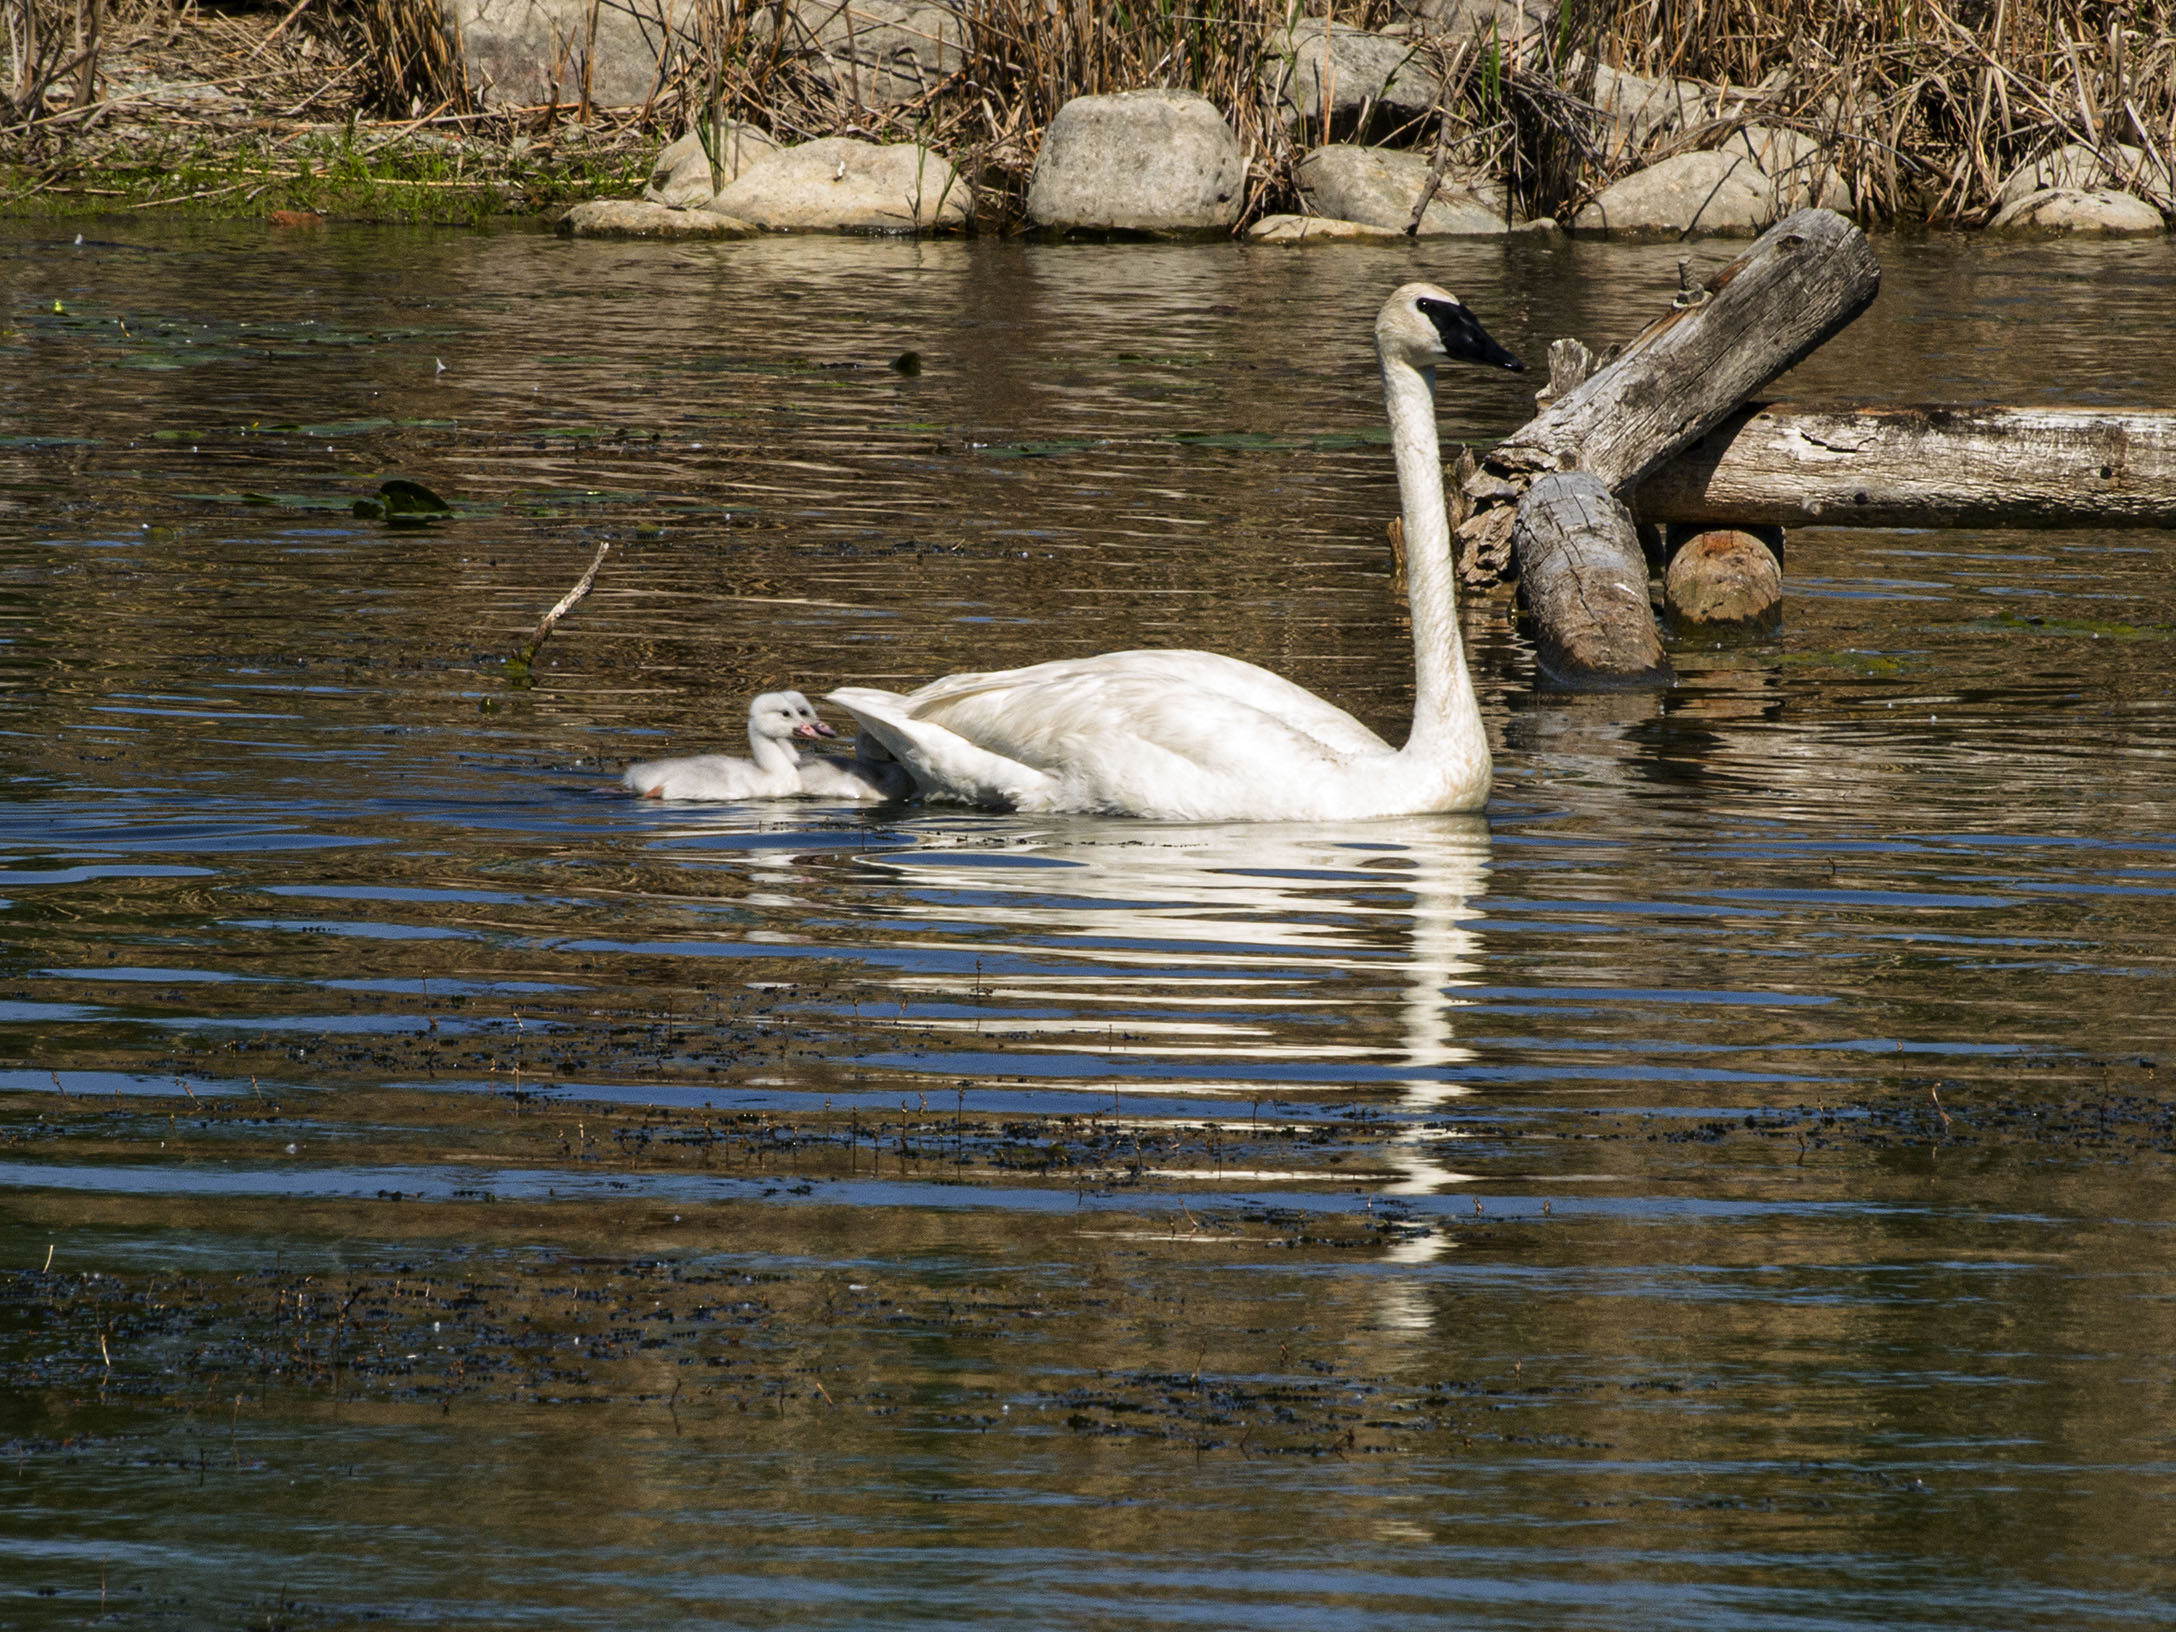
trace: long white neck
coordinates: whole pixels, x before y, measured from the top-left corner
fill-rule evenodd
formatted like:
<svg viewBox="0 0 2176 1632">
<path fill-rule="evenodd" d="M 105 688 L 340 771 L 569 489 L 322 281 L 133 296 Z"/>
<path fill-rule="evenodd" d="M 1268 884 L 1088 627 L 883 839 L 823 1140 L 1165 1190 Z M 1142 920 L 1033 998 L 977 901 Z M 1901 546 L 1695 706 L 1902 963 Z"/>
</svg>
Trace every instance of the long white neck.
<svg viewBox="0 0 2176 1632">
<path fill-rule="evenodd" d="M 754 762 L 761 771 L 774 775 L 794 769 L 799 764 L 799 754 L 790 741 L 760 734 L 751 725 L 750 740 Z"/>
<path fill-rule="evenodd" d="M 1401 757 L 1437 762 L 1486 760 L 1485 734 L 1463 652 L 1455 595 L 1455 579 L 1435 412 L 1433 372 L 1387 356 L 1382 361 L 1383 384 L 1401 493 L 1411 628 L 1415 647 L 1416 691 L 1412 730 Z"/>
</svg>

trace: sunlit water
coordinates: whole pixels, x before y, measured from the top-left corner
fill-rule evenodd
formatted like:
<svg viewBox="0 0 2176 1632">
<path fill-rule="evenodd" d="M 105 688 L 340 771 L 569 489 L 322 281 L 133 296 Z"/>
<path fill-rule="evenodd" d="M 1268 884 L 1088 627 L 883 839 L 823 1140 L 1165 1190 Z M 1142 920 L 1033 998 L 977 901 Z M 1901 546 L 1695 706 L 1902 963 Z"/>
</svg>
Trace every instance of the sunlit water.
<svg viewBox="0 0 2176 1632">
<path fill-rule="evenodd" d="M 297 237 L 100 223 L 0 237 L 0 738 L 4 743 L 0 1096 L 0 1625 L 690 1625 L 2134 1627 L 2176 1620 L 2176 1269 L 2170 1234 L 2176 855 L 2176 550 L 2164 534 L 1799 533 L 1784 625 L 1774 638 L 1674 648 L 1675 690 L 1595 699 L 1541 693 L 1504 597 L 1468 608 L 1498 787 L 1485 819 L 1211 829 L 902 808 L 655 806 L 616 792 L 629 759 L 735 747 L 748 696 L 1149 645 L 1207 646 L 1269 664 L 1401 736 L 1411 673 L 1382 530 L 1396 503 L 1367 342 L 1374 306 L 1409 276 L 1447 283 L 1529 359 L 1558 334 L 1624 339 L 1676 288 L 1678 250 L 1495 244 L 1318 250 L 789 242 L 677 247 L 353 230 Z M 1786 386 L 1809 399 L 2171 404 L 2167 243 L 2053 249 L 1887 240 L 1881 303 Z M 1534 377 L 1445 373 L 1445 435 L 1483 443 L 1521 422 Z M 388 474 L 431 483 L 460 518 L 395 532 L 348 512 Z M 503 664 L 607 537 L 615 553 L 522 689 Z"/>
</svg>

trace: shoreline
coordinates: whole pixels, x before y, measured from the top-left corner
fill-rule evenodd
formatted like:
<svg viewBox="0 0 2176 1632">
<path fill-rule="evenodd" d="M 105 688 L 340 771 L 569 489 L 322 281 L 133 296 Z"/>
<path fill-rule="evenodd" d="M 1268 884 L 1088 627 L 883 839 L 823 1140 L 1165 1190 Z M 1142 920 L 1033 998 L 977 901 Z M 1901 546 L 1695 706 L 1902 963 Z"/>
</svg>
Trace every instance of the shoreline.
<svg viewBox="0 0 2176 1632">
<path fill-rule="evenodd" d="M 2176 216 L 2176 42 L 2111 23 L 2104 39 L 2033 37 L 2027 0 L 2009 30 L 1928 42 L 1892 20 L 1893 38 L 1827 39 L 1778 57 L 1777 41 L 1685 29 L 1642 40 L 1637 0 L 1616 0 L 1580 23 L 1533 0 L 1365 0 L 1327 16 L 1254 0 L 1082 30 L 1067 13 L 1000 0 L 930 0 L 911 18 L 898 0 L 801 0 L 728 11 L 719 30 L 609 40 L 592 18 L 585 56 L 544 60 L 533 41 L 492 35 L 475 0 L 323 0 L 318 5 L 122 0 L 81 68 L 54 61 L 0 98 L 0 216 L 160 211 L 220 218 L 456 223 L 556 214 L 587 199 L 633 205 L 598 236 L 735 236 L 751 230 L 925 230 L 1161 237 L 1252 233 L 1279 242 L 1550 228 L 1651 239 L 1745 237 L 1806 203 L 1835 208 L 1869 230 L 2009 229 L 2027 233 L 2165 233 Z M 798 153 L 806 170 L 870 166 L 859 211 L 809 205 L 809 176 L 742 185 L 744 171 L 787 168 Z M 1967 125 L 1933 105 L 1970 87 L 1926 78 L 1929 61 L 2000 75 L 2016 100 L 1982 101 Z M 914 197 L 901 209 L 899 149 L 915 155 Z M 923 169 L 940 178 L 935 204 L 921 197 Z"/>
</svg>

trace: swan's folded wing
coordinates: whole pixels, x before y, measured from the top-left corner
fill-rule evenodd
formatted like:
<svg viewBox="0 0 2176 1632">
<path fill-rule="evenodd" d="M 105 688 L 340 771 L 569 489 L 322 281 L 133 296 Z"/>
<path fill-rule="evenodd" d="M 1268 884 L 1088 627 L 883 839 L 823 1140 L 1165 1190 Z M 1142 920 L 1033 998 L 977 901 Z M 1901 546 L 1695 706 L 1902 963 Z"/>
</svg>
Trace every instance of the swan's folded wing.
<svg viewBox="0 0 2176 1632">
<path fill-rule="evenodd" d="M 906 768 L 924 794 L 997 807 L 1043 808 L 1056 792 L 1056 780 L 1044 772 L 972 742 L 937 722 L 922 720 L 909 711 L 909 699 L 876 688 L 842 688 L 826 694 Z"/>
<path fill-rule="evenodd" d="M 1131 650 L 1074 660 L 1060 660 L 1012 670 L 954 675 L 925 686 L 904 700 L 916 718 L 948 718 L 954 706 L 973 698 L 1042 699 L 1059 709 L 1111 703 L 1107 683 L 1139 681 L 1170 690 L 1174 705 L 1192 700 L 1196 714 L 1214 711 L 1216 699 L 1238 704 L 1312 740 L 1332 756 L 1364 756 L 1391 751 L 1379 736 L 1347 712 L 1267 669 L 1218 654 L 1192 650 Z M 1135 708 L 1150 693 L 1126 689 Z M 1188 710 L 1167 711 L 1177 719 Z"/>
</svg>

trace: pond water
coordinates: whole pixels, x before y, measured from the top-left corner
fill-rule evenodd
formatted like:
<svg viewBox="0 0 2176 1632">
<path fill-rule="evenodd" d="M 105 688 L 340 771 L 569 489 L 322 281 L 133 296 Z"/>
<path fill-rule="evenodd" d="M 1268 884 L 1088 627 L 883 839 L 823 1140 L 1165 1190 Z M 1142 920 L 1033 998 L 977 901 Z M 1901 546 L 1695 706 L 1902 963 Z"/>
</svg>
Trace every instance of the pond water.
<svg viewBox="0 0 2176 1632">
<path fill-rule="evenodd" d="M 896 807 L 653 805 L 616 790 L 630 759 L 736 748 L 747 698 L 1145 645 L 1208 646 L 1273 666 L 1401 738 L 1411 666 L 1382 530 L 1397 504 L 1368 346 L 1375 305 L 1413 275 L 1454 287 L 1514 350 L 1628 338 L 1678 285 L 1678 248 L 1438 244 L 1307 251 L 794 241 L 661 248 L 475 234 L 94 222 L 0 228 L 0 1129 L 0 1625 L 671 1625 L 2133 1627 L 2176 1620 L 2176 1017 L 2176 543 L 2162 533 L 1797 533 L 1778 634 L 1677 646 L 1667 694 L 1549 694 L 1502 595 L 1466 609 L 1498 779 L 1486 818 L 1213 828 Z M 1891 238 L 1877 307 L 1786 384 L 1810 400 L 2172 404 L 2169 243 L 2047 248 Z M 1444 435 L 1484 443 L 1523 420 L 1535 377 L 1445 373 Z M 428 482 L 460 512 L 438 528 L 394 531 L 349 512 L 388 475 Z M 503 662 L 608 537 L 615 552 L 521 687 Z"/>
</svg>

